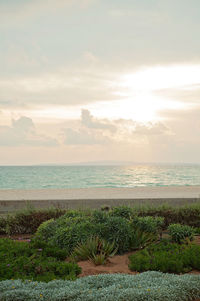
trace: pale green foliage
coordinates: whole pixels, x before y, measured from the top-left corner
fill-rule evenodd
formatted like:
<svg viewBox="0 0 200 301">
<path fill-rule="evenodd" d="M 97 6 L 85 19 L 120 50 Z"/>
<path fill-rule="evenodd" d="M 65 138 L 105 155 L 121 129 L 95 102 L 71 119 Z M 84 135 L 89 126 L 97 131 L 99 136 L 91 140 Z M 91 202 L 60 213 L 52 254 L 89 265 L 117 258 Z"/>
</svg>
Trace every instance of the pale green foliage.
<svg viewBox="0 0 200 301">
<path fill-rule="evenodd" d="M 8 280 L 0 282 L 0 301 L 36 301 L 40 300 L 57 301 L 64 301 L 68 300 L 73 301 L 131 301 L 157 301 L 161 300 L 166 301 L 185 301 L 194 300 L 200 298 L 200 275 L 181 275 L 165 274 L 158 272 L 146 272 L 138 275 L 114 274 L 83 277 L 74 281 L 55 280 L 48 283 L 23 281 L 17 280 Z"/>
</svg>

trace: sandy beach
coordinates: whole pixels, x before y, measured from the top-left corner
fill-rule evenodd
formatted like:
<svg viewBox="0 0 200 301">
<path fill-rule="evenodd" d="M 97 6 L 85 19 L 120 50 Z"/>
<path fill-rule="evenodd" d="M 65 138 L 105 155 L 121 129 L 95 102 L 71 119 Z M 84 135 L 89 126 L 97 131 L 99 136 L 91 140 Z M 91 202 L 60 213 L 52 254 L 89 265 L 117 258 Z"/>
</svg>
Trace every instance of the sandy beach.
<svg viewBox="0 0 200 301">
<path fill-rule="evenodd" d="M 0 213 L 18 210 L 25 208 L 29 203 L 36 208 L 47 208 L 51 206 L 62 208 L 99 208 L 104 205 L 114 206 L 121 205 L 150 204 L 162 204 L 166 203 L 177 206 L 197 202 L 200 200 L 200 186 L 172 186 L 168 187 L 147 187 L 125 188 L 93 188 L 71 189 L 50 189 L 28 190 L 0 190 Z"/>
</svg>

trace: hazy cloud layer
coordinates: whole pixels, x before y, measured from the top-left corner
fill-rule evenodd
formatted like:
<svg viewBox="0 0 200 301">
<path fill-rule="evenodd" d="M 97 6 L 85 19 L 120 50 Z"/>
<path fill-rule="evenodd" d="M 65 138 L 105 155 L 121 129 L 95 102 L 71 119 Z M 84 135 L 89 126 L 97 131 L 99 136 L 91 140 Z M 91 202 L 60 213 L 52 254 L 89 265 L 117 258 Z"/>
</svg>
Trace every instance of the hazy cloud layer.
<svg viewBox="0 0 200 301">
<path fill-rule="evenodd" d="M 199 18 L 200 0 L 169 0 L 165 1 L 155 0 L 117 0 L 17 0 L 1 0 L 0 5 L 0 145 L 0 163 L 63 162 L 98 160 L 159 161 L 199 162 L 200 140 L 200 46 L 199 32 L 200 24 Z M 25 152 L 28 146 L 30 152 Z"/>
<path fill-rule="evenodd" d="M 37 133 L 33 121 L 29 118 L 24 116 L 16 120 L 12 120 L 12 122 L 11 126 L 0 126 L 0 145 L 3 146 L 17 146 L 21 145 L 32 146 L 45 146 L 50 147 L 58 145 L 56 139 L 51 138 L 47 136 Z"/>
</svg>

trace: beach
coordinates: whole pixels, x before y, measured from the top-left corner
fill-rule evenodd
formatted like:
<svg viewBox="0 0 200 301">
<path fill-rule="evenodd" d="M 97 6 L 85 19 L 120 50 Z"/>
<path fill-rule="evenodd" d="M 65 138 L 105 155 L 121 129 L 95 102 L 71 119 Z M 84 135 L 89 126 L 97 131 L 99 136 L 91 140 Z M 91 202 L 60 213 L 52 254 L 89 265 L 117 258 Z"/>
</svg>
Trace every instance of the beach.
<svg viewBox="0 0 200 301">
<path fill-rule="evenodd" d="M 103 206 L 112 206 L 127 205 L 131 206 L 136 205 L 159 205 L 166 204 L 178 206 L 199 202 L 200 198 L 200 186 L 169 186 L 165 187 L 146 187 L 124 188 L 92 188 L 58 189 L 43 189 L 21 190 L 4 189 L 0 190 L 0 213 L 5 213 L 23 209 L 33 205 L 34 208 L 47 208 L 51 207 L 76 209 L 81 208 L 99 208 Z"/>
</svg>

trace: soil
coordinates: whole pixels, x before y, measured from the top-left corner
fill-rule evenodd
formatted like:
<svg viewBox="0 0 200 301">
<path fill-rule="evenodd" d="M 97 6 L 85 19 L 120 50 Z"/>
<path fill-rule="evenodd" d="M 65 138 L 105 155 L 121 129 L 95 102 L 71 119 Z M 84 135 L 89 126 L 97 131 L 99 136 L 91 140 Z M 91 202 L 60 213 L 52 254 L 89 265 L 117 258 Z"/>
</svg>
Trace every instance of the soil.
<svg viewBox="0 0 200 301">
<path fill-rule="evenodd" d="M 82 269 L 82 273 L 78 276 L 81 277 L 92 275 L 96 275 L 104 273 L 108 274 L 117 273 L 123 273 L 132 275 L 137 274 L 139 273 L 135 271 L 130 271 L 128 267 L 129 261 L 129 256 L 135 252 L 130 252 L 123 255 L 116 255 L 108 260 L 108 262 L 104 265 L 95 266 L 92 262 L 88 261 L 82 261 L 78 262 L 78 264 Z M 19 235 L 14 235 L 10 236 L 4 235 L 0 235 L 0 238 L 8 238 L 8 237 L 16 241 L 25 242 L 29 242 L 32 236 L 33 235 L 27 234 L 23 234 Z M 196 236 L 195 237 L 194 242 L 200 245 L 200 235 Z M 190 274 L 200 274 L 200 271 L 194 270 L 190 272 L 188 273 Z"/>
<path fill-rule="evenodd" d="M 109 274 L 116 273 L 135 274 L 139 273 L 137 272 L 133 272 L 129 270 L 128 266 L 129 262 L 129 258 L 128 257 L 134 252 L 130 252 L 123 255 L 117 255 L 109 259 L 109 260 L 105 265 L 101 265 L 95 266 L 92 262 L 88 261 L 82 261 L 78 262 L 78 264 L 82 269 L 82 273 L 78 276 L 81 277 L 82 277 L 90 275 L 95 275 L 103 273 Z"/>
<path fill-rule="evenodd" d="M 82 261 L 78 262 L 78 264 L 82 269 L 82 273 L 78 277 L 82 277 L 90 275 L 95 275 L 103 273 L 111 274 L 112 273 L 117 273 L 134 274 L 138 274 L 138 272 L 134 272 L 130 271 L 128 267 L 129 261 L 129 256 L 135 252 L 130 252 L 123 255 L 117 255 L 109 259 L 109 261 L 104 265 L 95 266 L 92 262 L 88 261 Z M 195 236 L 194 242 L 200 245 L 200 236 Z M 200 271 L 192 270 L 194 271 L 189 272 L 189 274 L 200 274 Z"/>
<path fill-rule="evenodd" d="M 128 267 L 129 261 L 129 256 L 135 252 L 130 252 L 123 255 L 116 255 L 108 260 L 108 262 L 104 265 L 95 266 L 92 262 L 88 261 L 79 261 L 78 264 L 82 269 L 82 273 L 78 277 L 83 277 L 91 275 L 106 274 L 121 273 L 128 274 L 132 275 L 139 274 L 138 272 L 134 271 L 130 271 Z M 27 234 L 21 235 L 14 235 L 10 236 L 4 235 L 0 235 L 0 238 L 10 238 L 16 241 L 27 242 L 29 242 L 32 236 L 33 235 Z M 200 245 L 200 235 L 196 236 L 195 237 L 194 242 Z M 200 274 L 200 271 L 194 270 L 188 273 L 189 274 Z M 196 300 L 194 301 L 200 301 L 200 299 Z"/>
</svg>

